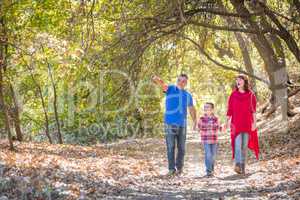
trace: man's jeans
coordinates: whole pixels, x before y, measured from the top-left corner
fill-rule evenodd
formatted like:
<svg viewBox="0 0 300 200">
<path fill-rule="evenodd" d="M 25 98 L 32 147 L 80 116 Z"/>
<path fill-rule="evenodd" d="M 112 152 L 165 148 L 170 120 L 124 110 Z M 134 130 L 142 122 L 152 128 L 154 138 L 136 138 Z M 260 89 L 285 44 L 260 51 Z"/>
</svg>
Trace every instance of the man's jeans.
<svg viewBox="0 0 300 200">
<path fill-rule="evenodd" d="M 209 174 L 213 172 L 214 170 L 214 164 L 216 156 L 217 150 L 217 146 L 216 142 L 215 144 L 210 144 L 204 143 L 205 159 L 206 173 Z"/>
<path fill-rule="evenodd" d="M 182 170 L 184 163 L 185 148 L 186 134 L 186 127 L 184 127 L 173 125 L 167 125 L 166 123 L 165 128 L 165 134 L 167 149 L 168 164 L 168 168 L 170 171 L 181 170 Z M 175 142 L 177 145 L 177 152 L 176 161 L 175 159 Z"/>
<path fill-rule="evenodd" d="M 248 137 L 249 137 L 247 133 L 240 133 L 236 136 L 235 141 L 235 163 L 238 164 L 245 164 L 246 157 L 247 151 L 248 141 Z"/>
</svg>

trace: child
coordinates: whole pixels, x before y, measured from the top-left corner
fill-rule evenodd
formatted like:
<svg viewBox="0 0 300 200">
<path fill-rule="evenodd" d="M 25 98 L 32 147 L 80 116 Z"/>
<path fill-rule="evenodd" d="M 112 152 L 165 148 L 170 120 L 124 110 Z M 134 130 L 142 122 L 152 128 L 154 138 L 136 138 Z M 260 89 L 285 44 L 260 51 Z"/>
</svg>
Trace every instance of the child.
<svg viewBox="0 0 300 200">
<path fill-rule="evenodd" d="M 201 141 L 204 146 L 205 156 L 206 176 L 209 177 L 213 176 L 214 168 L 214 164 L 216 155 L 217 147 L 217 137 L 218 131 L 222 130 L 221 129 L 221 126 L 218 119 L 214 114 L 213 112 L 214 108 L 214 104 L 210 102 L 208 102 L 204 104 L 204 114 L 203 116 L 199 118 L 198 125 L 199 130 L 201 137 Z"/>
</svg>

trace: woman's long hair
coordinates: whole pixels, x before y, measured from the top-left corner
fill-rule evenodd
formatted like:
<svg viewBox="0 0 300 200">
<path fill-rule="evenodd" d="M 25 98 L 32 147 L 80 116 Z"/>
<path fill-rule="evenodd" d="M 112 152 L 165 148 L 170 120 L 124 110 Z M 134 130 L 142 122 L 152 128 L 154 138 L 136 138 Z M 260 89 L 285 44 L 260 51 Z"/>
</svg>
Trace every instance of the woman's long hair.
<svg viewBox="0 0 300 200">
<path fill-rule="evenodd" d="M 244 80 L 244 90 L 248 92 L 250 90 L 249 85 L 249 80 L 247 76 L 243 74 L 239 74 L 236 78 L 239 78 Z M 235 84 L 235 89 L 238 90 L 237 84 Z"/>
</svg>

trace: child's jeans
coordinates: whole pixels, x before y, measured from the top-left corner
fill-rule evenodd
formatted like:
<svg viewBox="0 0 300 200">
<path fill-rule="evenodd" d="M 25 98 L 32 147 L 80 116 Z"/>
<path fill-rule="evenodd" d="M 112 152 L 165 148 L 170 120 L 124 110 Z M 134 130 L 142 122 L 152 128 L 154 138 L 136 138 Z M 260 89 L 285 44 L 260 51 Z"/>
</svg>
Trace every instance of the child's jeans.
<svg viewBox="0 0 300 200">
<path fill-rule="evenodd" d="M 216 156 L 217 149 L 217 145 L 216 143 L 214 144 L 210 144 L 204 143 L 205 156 L 205 160 L 206 172 L 207 174 L 211 174 L 214 170 L 214 164 Z"/>
<path fill-rule="evenodd" d="M 235 163 L 238 164 L 245 164 L 246 157 L 247 151 L 248 141 L 248 137 L 249 137 L 247 133 L 240 133 L 236 136 L 235 141 L 235 152 L 234 150 L 235 158 Z"/>
</svg>

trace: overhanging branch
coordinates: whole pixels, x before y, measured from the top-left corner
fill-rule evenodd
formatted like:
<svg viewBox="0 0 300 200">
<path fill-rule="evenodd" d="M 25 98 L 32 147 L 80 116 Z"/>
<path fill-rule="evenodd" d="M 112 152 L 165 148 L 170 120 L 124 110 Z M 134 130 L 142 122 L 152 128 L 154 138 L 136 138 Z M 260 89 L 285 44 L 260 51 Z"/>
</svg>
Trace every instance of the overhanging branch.
<svg viewBox="0 0 300 200">
<path fill-rule="evenodd" d="M 253 74 L 251 74 L 243 70 L 238 69 L 230 67 L 219 62 L 212 58 L 197 42 L 190 38 L 184 35 L 178 34 L 181 37 L 189 41 L 195 45 L 198 49 L 200 53 L 207 57 L 208 61 L 209 60 L 218 66 L 222 67 L 223 69 L 237 72 L 245 74 L 251 77 L 256 79 L 257 80 L 262 82 L 269 86 L 269 82 Z"/>
</svg>

